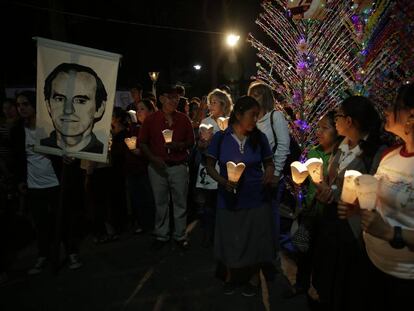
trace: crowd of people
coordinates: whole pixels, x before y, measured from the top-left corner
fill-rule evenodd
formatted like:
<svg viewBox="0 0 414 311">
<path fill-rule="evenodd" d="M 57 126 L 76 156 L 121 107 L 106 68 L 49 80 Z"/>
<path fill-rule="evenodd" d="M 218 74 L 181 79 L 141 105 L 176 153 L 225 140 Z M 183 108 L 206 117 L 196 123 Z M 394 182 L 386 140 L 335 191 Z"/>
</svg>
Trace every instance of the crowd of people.
<svg viewBox="0 0 414 311">
<path fill-rule="evenodd" d="M 140 84 L 131 88 L 132 103 L 125 109 L 116 106 L 112 111 L 111 138 L 107 163 L 41 154 L 33 150 L 36 140 L 36 92 L 25 91 L 3 101 L 0 131 L 0 213 L 0 281 L 7 282 L 7 272 L 18 250 L 37 239 L 38 260 L 28 270 L 29 275 L 41 273 L 47 265 L 55 263 L 62 242 L 71 269 L 82 268 L 78 247 L 86 233 L 92 235 L 96 244 L 118 240 L 123 232 L 153 235 L 152 251 L 159 251 L 172 241 L 184 252 L 198 242 L 190 240 L 186 229 L 192 214 L 198 219 L 202 230 L 201 246 L 213 249 L 217 263 L 217 276 L 223 280 L 223 293 L 230 296 L 240 286 L 245 297 L 256 296 L 260 290 L 260 270 L 269 281 L 274 273 L 283 273 L 280 254 L 287 253 L 295 261 L 297 268 L 295 282 L 289 289 L 292 294 L 306 293 L 312 306 L 321 310 L 397 309 L 410 303 L 409 296 L 414 290 L 414 85 L 403 85 L 394 101 L 381 113 L 368 98 L 361 96 L 348 97 L 321 118 L 317 125 L 315 146 L 303 154 L 309 158 L 316 157 L 323 160 L 323 182 L 316 184 L 309 180 L 303 185 L 304 196 L 298 220 L 309 232 L 308 246 L 305 250 L 296 248 L 290 237 L 291 223 L 281 215 L 282 204 L 296 206 L 298 202 L 286 200 L 291 190 L 286 185 L 290 182 L 289 169 L 294 141 L 289 133 L 289 125 L 272 89 L 265 82 L 253 81 L 244 95 L 234 101 L 229 87 L 214 88 L 207 96 L 188 99 L 182 86 L 162 85 L 157 89 L 158 99 L 151 93 L 144 94 Z M 346 169 L 376 176 L 379 186 L 376 208 L 372 211 L 361 209 L 357 200 L 352 204 L 341 201 L 341 193 Z M 244 164 L 244 170 L 237 182 L 229 177 L 228 166 L 229 161 Z M 131 148 L 124 141 L 136 136 L 136 145 Z M 172 131 L 172 139 L 166 142 L 164 130 Z M 385 138 L 383 129 L 394 136 L 392 140 Z M 25 228 L 34 223 L 34 231 Z M 227 119 L 228 125 L 223 127 L 222 121 Z"/>
</svg>

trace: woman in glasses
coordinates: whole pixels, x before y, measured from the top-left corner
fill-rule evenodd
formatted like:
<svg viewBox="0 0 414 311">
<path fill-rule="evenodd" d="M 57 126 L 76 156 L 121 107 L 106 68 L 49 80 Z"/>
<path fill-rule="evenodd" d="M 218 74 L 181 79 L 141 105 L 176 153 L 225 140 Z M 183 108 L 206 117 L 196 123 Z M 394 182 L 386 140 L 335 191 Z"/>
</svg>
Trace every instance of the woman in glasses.
<svg viewBox="0 0 414 311">
<path fill-rule="evenodd" d="M 319 230 L 315 260 L 317 264 L 314 268 L 312 282 L 318 293 L 322 305 L 329 310 L 358 310 L 366 306 L 370 284 L 367 275 L 367 268 L 369 261 L 364 251 L 360 221 L 360 216 L 355 214 L 346 219 L 339 219 L 337 212 L 343 204 L 340 199 L 346 170 L 356 170 L 362 173 L 373 174 L 376 170 L 382 153 L 385 148 L 380 138 L 381 119 L 373 104 L 367 98 L 360 96 L 353 96 L 344 100 L 339 106 L 335 113 L 335 126 L 338 134 L 344 137 L 337 149 L 330 158 L 327 175 L 323 183 L 318 186 L 316 198 L 320 203 L 325 204 L 319 226 Z"/>
</svg>

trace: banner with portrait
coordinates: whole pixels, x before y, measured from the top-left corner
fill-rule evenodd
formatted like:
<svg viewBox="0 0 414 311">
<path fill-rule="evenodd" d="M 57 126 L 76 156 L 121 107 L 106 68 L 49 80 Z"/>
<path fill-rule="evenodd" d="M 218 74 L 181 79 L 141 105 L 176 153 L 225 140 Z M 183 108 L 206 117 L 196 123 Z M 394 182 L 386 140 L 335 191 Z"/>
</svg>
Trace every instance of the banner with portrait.
<svg viewBox="0 0 414 311">
<path fill-rule="evenodd" d="M 72 157 L 100 162 L 107 162 L 107 158 L 113 106 L 115 100 L 116 84 L 119 62 L 122 55 L 42 38 L 35 38 L 37 42 L 37 84 L 36 139 L 35 150 L 38 152 L 57 155 L 67 155 Z"/>
</svg>

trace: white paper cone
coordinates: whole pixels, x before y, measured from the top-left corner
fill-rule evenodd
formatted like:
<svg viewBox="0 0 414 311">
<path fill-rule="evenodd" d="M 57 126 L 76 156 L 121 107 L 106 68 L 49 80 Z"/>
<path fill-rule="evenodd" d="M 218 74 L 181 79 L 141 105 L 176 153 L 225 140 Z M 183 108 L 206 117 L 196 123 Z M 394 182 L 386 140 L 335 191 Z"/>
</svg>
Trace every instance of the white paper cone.
<svg viewBox="0 0 414 311">
<path fill-rule="evenodd" d="M 323 180 L 323 163 L 322 159 L 318 158 L 310 158 L 305 162 L 305 166 L 306 166 L 308 171 L 311 178 L 314 183 L 321 183 Z"/>
<path fill-rule="evenodd" d="M 220 117 L 217 119 L 217 123 L 219 127 L 223 132 L 228 126 L 229 117 Z"/>
<path fill-rule="evenodd" d="M 130 110 L 127 112 L 130 118 L 133 123 L 137 123 L 138 121 L 137 122 L 136 111 L 134 110 Z"/>
<path fill-rule="evenodd" d="M 125 142 L 129 149 L 129 150 L 133 150 L 136 149 L 137 137 L 135 136 L 133 136 L 129 138 L 125 138 L 124 141 Z"/>
<path fill-rule="evenodd" d="M 290 164 L 291 170 L 292 178 L 295 183 L 299 185 L 303 183 L 309 174 L 307 167 L 302 163 L 298 161 L 295 161 Z"/>
<path fill-rule="evenodd" d="M 173 130 L 167 129 L 166 129 L 162 131 L 163 136 L 165 141 L 165 143 L 171 143 L 172 141 L 173 134 Z"/>
<path fill-rule="evenodd" d="M 378 185 L 378 180 L 372 175 L 365 174 L 355 178 L 354 180 L 356 188 L 356 192 L 358 199 L 359 204 L 361 209 L 374 210 L 376 205 Z"/>
<path fill-rule="evenodd" d="M 355 201 L 357 197 L 356 192 L 354 180 L 355 178 L 362 175 L 361 173 L 355 170 L 346 170 L 345 172 L 343 185 L 341 195 L 341 200 L 346 203 L 353 204 Z"/>
<path fill-rule="evenodd" d="M 233 182 L 238 182 L 245 168 L 245 164 L 241 162 L 237 164 L 231 161 L 230 161 L 226 163 L 227 169 L 228 179 Z"/>
<path fill-rule="evenodd" d="M 210 140 L 213 135 L 213 131 L 214 129 L 213 125 L 209 124 L 207 124 L 202 123 L 199 127 L 199 131 L 201 139 L 206 140 L 206 141 Z"/>
</svg>

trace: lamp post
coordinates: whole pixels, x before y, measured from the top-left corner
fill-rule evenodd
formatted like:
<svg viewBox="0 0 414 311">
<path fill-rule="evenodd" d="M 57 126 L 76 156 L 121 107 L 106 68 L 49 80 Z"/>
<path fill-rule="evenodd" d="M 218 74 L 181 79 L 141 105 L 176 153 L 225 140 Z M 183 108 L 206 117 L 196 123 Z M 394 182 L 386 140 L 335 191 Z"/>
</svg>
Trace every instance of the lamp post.
<svg viewBox="0 0 414 311">
<path fill-rule="evenodd" d="M 157 98 L 156 93 L 156 87 L 155 85 L 157 81 L 159 76 L 159 72 L 149 72 L 149 75 L 152 82 L 152 91 L 155 97 L 156 98 Z"/>
</svg>

